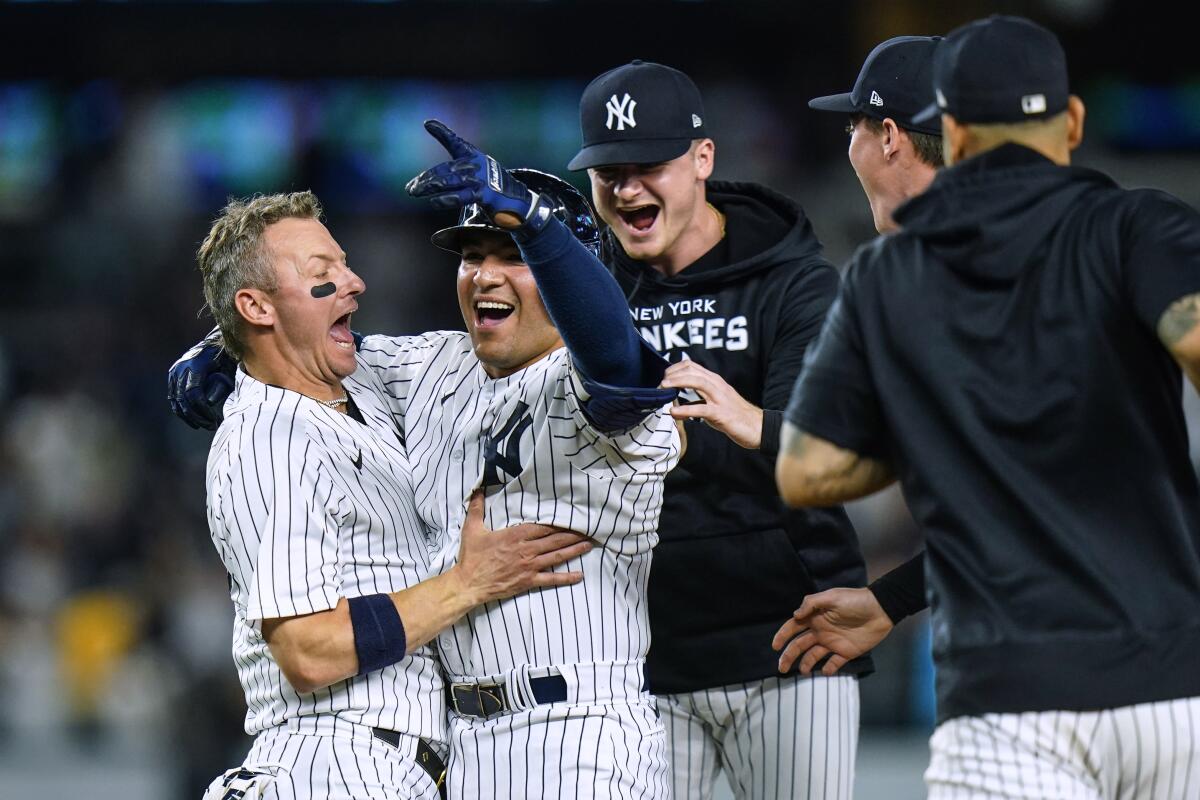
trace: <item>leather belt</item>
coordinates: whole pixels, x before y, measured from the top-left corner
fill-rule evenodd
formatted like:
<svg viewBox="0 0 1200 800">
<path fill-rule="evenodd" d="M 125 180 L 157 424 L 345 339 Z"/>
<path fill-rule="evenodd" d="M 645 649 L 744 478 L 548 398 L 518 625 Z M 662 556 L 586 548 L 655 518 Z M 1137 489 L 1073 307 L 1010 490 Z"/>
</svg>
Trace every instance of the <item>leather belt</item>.
<svg viewBox="0 0 1200 800">
<path fill-rule="evenodd" d="M 447 796 L 446 785 L 446 764 L 431 746 L 429 741 L 422 737 L 418 737 L 415 758 L 416 762 L 429 774 L 436 784 L 440 797 L 445 800 Z M 395 731 L 374 727 L 372 733 L 374 737 L 398 749 L 400 744 L 401 734 Z"/>
<path fill-rule="evenodd" d="M 464 716 L 487 718 L 504 713 L 523 709 L 512 703 L 504 681 L 482 681 L 474 683 L 451 683 L 448 690 L 448 705 L 457 713 Z M 535 705 L 562 702 L 567 699 L 567 681 L 560 675 L 529 678 L 529 683 Z"/>
</svg>

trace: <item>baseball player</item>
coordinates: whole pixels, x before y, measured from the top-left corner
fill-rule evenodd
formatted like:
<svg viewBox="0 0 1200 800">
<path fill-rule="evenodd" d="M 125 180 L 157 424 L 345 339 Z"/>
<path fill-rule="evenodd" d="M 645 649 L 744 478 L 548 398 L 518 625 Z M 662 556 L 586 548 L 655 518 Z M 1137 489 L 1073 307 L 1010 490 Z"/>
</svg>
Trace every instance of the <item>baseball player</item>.
<svg viewBox="0 0 1200 800">
<path fill-rule="evenodd" d="M 865 584 L 865 569 L 854 531 L 840 507 L 789 512 L 774 493 L 772 473 L 783 409 L 806 350 L 835 295 L 838 278 L 802 210 L 794 202 L 760 185 L 710 181 L 715 155 L 699 91 L 687 75 L 661 64 L 635 61 L 600 75 L 586 88 L 579 104 L 583 146 L 568 167 L 588 170 L 597 213 L 608 223 L 607 259 L 643 337 L 672 358 L 663 385 L 687 392 L 694 402 L 671 410 L 687 423 L 688 451 L 669 477 L 650 589 L 651 646 L 647 674 L 667 726 L 675 798 L 711 798 L 717 773 L 724 770 L 737 798 L 851 798 L 858 730 L 858 676 L 871 670 L 868 659 L 858 660 L 833 677 L 780 676 L 769 638 L 805 595 L 830 587 Z"/>
<path fill-rule="evenodd" d="M 947 165 L 926 192 L 894 212 L 901 231 L 862 247 L 852 259 L 832 311 L 792 398 L 778 469 L 779 488 L 790 505 L 825 504 L 868 494 L 898 478 L 927 542 L 939 719 L 926 778 L 931 798 L 1189 798 L 1200 792 L 1200 670 L 1195 669 L 1200 646 L 1200 487 L 1189 461 L 1181 400 L 1181 370 L 1200 385 L 1200 215 L 1170 195 L 1151 190 L 1122 190 L 1102 173 L 1070 166 L 1070 152 L 1083 138 L 1084 104 L 1069 92 L 1065 56 L 1054 34 L 1023 18 L 996 16 L 957 28 L 937 47 L 932 70 L 937 103 L 915 120 L 941 117 Z"/>
<path fill-rule="evenodd" d="M 346 264 L 345 255 L 320 221 L 320 205 L 305 192 L 230 203 L 214 224 L 198 255 L 207 298 L 231 354 L 243 358 L 222 424 L 212 444 L 207 468 L 208 514 L 212 537 L 227 570 L 235 614 L 233 652 L 247 700 L 246 730 L 256 737 L 244 764 L 215 779 L 205 797 L 213 800 L 264 796 L 286 798 L 438 798 L 446 752 L 442 678 L 427 642 L 472 607 L 532 587 L 566 586 L 582 578 L 578 573 L 544 572 L 592 549 L 580 536 L 533 525 L 490 533 L 481 529 L 482 499 L 458 539 L 462 548 L 455 566 L 428 580 L 430 560 L 442 543 L 421 520 L 414 504 L 411 466 L 397 439 L 378 376 L 360 366 L 348 325 L 365 285 Z"/>
<path fill-rule="evenodd" d="M 878 44 L 868 55 L 851 92 L 810 99 L 810 108 L 849 115 L 849 160 L 868 199 L 876 229 L 881 234 L 899 230 L 893 216 L 896 207 L 927 190 L 943 160 L 940 121 L 912 122 L 912 118 L 934 101 L 931 71 L 934 51 L 941 37 L 899 36 Z M 924 569 L 924 552 L 876 579 L 867 588 L 839 587 L 808 595 L 793 615 L 793 623 L 773 640 L 775 650 L 787 649 L 780 662 L 797 663 L 802 674 L 808 674 L 820 662 L 822 675 L 835 675 L 842 665 L 872 650 L 903 618 L 926 608 Z M 793 627 L 804 634 L 788 636 Z"/>
<path fill-rule="evenodd" d="M 649 642 L 645 590 L 661 501 L 663 477 L 679 456 L 678 431 L 663 406 L 675 392 L 657 389 L 666 363 L 639 338 L 615 283 L 594 256 L 599 237 L 587 203 L 568 183 L 530 169 L 508 172 L 437 122 L 427 126 L 456 158 L 415 178 L 409 190 L 443 207 L 464 206 L 459 225 L 435 233 L 434 242 L 462 255 L 457 291 L 468 330 L 399 338 L 367 336 L 359 356 L 373 365 L 386 387 L 415 472 L 417 506 L 425 522 L 450 537 L 436 566 L 450 566 L 464 499 L 480 484 L 487 494 L 487 520 L 564 520 L 600 545 L 578 565 L 586 577 L 578 591 L 541 593 L 520 603 L 490 603 L 437 640 L 450 682 L 450 795 L 456 797 L 666 797 L 669 793 L 663 729 L 644 685 L 643 661 Z M 201 375 L 189 403 L 202 405 Z"/>
</svg>

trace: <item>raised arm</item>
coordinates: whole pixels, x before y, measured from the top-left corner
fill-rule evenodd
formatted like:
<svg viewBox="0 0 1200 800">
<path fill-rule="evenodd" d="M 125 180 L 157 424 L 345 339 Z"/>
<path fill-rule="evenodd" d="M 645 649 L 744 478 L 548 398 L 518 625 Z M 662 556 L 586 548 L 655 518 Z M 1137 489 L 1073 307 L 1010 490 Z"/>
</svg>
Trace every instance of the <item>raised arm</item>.
<svg viewBox="0 0 1200 800">
<path fill-rule="evenodd" d="M 634 389 L 655 389 L 662 379 L 667 363 L 642 340 L 631 321 L 622 291 L 594 252 L 588 249 L 554 215 L 551 199 L 530 189 L 493 159 L 434 119 L 425 123 L 426 130 L 442 144 L 453 159 L 426 170 L 408 183 L 407 191 L 414 196 L 428 198 L 437 207 L 454 208 L 477 202 L 499 226 L 510 231 L 535 279 L 548 312 L 572 356 L 577 369 L 592 386 Z M 674 397 L 674 392 L 663 392 L 653 407 L 659 407 Z"/>
</svg>

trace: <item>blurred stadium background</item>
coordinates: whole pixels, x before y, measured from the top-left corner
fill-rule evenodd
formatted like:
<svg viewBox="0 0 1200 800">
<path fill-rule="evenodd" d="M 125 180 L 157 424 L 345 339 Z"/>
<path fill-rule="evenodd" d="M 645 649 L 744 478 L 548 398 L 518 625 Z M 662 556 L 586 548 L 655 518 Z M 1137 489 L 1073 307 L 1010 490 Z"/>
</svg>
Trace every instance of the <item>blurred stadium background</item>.
<svg viewBox="0 0 1200 800">
<path fill-rule="evenodd" d="M 717 177 L 762 181 L 800 200 L 837 264 L 872 234 L 867 206 L 845 156 L 844 120 L 805 108 L 811 96 L 849 89 L 869 48 L 893 34 L 936 34 L 993 11 L 1028 14 L 1058 31 L 1068 52 L 1074 89 L 1088 104 L 1087 141 L 1076 162 L 1106 170 L 1126 186 L 1157 185 L 1200 207 L 1200 55 L 1174 7 L 1100 0 L 1025 2 L 702 2 L 130 2 L 0 2 L 0 280 L 0 502 L 0 798 L 196 799 L 213 775 L 240 760 L 249 743 L 240 730 L 244 707 L 229 651 L 231 616 L 224 575 L 209 540 L 204 514 L 203 468 L 210 437 L 170 418 L 164 400 L 164 372 L 176 355 L 208 330 L 192 253 L 226 196 L 312 187 L 326 205 L 332 230 L 371 289 L 354 324 L 359 330 L 405 333 L 460 325 L 451 286 L 454 260 L 426 242 L 443 218 L 403 195 L 404 182 L 443 155 L 419 123 L 437 116 L 511 166 L 530 165 L 562 174 L 578 143 L 577 99 L 590 77 L 633 58 L 661 61 L 688 71 L 701 87 L 718 147 Z M 924 617 L 907 622 L 878 650 L 878 673 L 864 683 L 858 797 L 923 797 L 920 779 L 934 707 Z M 921 546 L 896 493 L 853 507 L 873 577 Z"/>
</svg>

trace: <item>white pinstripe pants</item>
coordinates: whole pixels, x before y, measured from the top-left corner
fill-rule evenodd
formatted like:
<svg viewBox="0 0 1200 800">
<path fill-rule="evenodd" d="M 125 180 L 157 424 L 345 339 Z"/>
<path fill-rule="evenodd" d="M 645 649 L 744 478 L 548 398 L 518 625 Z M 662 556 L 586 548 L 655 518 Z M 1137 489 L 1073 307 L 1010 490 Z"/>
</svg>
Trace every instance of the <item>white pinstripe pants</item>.
<svg viewBox="0 0 1200 800">
<path fill-rule="evenodd" d="M 663 726 L 655 711 L 651 698 L 642 701 L 596 705 L 554 703 L 485 720 L 450 714 L 450 760 L 448 766 L 449 800 L 670 800 Z"/>
<path fill-rule="evenodd" d="M 1200 698 L 1188 698 L 1091 712 L 1050 711 L 954 718 L 938 726 L 931 739 L 931 763 L 925 775 L 930 800 L 1195 800 L 1200 797 Z"/>
<path fill-rule="evenodd" d="M 800 797 L 809 800 L 848 800 L 852 799 L 859 716 L 858 680 L 852 676 L 816 677 L 780 676 L 753 682 L 688 693 L 659 696 L 659 706 L 667 732 L 675 800 L 711 800 L 718 771 L 724 768 L 737 800 L 783 800 Z"/>
<path fill-rule="evenodd" d="M 261 732 L 256 737 L 242 766 L 228 771 L 211 783 L 202 800 L 336 800 L 440 800 L 435 782 L 415 761 L 416 738 L 402 735 L 399 749 L 372 736 L 368 726 L 344 724 L 337 735 L 315 735 L 295 733 L 280 727 Z M 261 775 L 237 777 L 242 769 Z"/>
</svg>

